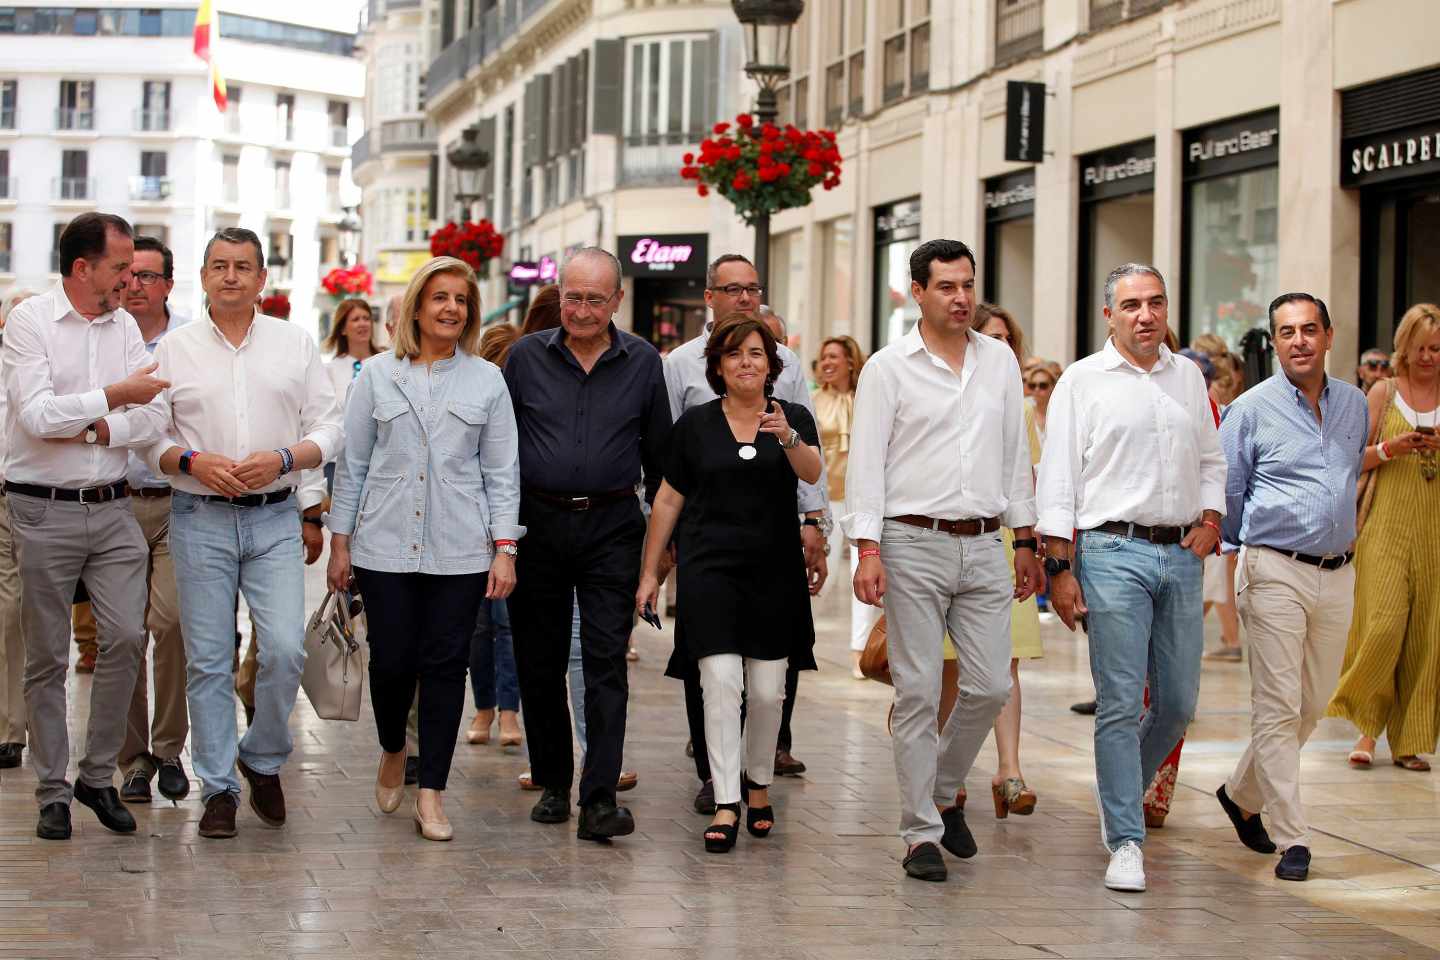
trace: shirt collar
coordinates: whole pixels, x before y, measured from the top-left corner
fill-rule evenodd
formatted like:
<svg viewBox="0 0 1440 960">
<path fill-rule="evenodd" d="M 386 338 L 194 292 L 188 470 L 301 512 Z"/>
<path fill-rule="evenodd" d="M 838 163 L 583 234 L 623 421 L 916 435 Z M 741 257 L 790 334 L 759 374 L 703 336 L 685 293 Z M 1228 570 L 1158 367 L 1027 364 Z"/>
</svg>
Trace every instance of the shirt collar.
<svg viewBox="0 0 1440 960">
<path fill-rule="evenodd" d="M 907 357 L 922 351 L 931 353 L 921 334 L 920 323 L 918 320 L 907 334 L 903 336 L 899 342 L 900 349 Z M 981 336 L 973 329 L 967 329 L 967 347 L 974 348 Z M 969 358 L 974 349 L 967 349 L 967 356 L 966 365 L 968 366 L 970 362 Z"/>
<path fill-rule="evenodd" d="M 1151 369 L 1147 371 L 1135 365 L 1125 358 L 1115 346 L 1112 337 L 1107 340 L 1102 352 L 1104 356 L 1104 366 L 1108 371 L 1124 366 L 1141 373 L 1157 373 L 1172 362 L 1174 355 L 1163 342 L 1159 347 L 1158 359 Z"/>
<path fill-rule="evenodd" d="M 1288 393 L 1296 398 L 1308 403 L 1303 392 L 1285 373 L 1283 369 L 1278 369 L 1273 376 Z M 1331 384 L 1331 380 L 1327 372 L 1324 376 L 1320 398 L 1327 400 Z"/>
<path fill-rule="evenodd" d="M 253 308 L 251 321 L 247 328 L 245 336 L 240 344 L 233 348 L 238 350 L 247 346 L 252 339 L 256 326 L 256 321 L 264 315 L 259 312 L 258 308 Z M 211 329 L 214 336 L 218 338 L 228 346 L 232 346 L 229 341 L 215 323 L 208 307 L 205 311 L 205 318 Z M 167 333 L 169 328 L 167 325 Z"/>
<path fill-rule="evenodd" d="M 608 325 L 608 332 L 610 339 L 610 344 L 599 359 L 603 360 L 617 353 L 628 356 L 629 346 L 621 335 L 612 318 Z M 569 352 L 564 340 L 566 334 L 562 325 L 550 331 L 546 343 L 547 347 L 558 351 L 562 348 Z"/>
<path fill-rule="evenodd" d="M 116 319 L 117 310 L 112 310 L 101 314 L 92 321 L 88 321 L 73 305 L 66 292 L 62 280 L 56 283 L 53 293 L 53 308 L 52 321 L 57 323 L 72 314 L 76 317 L 87 322 L 108 322 Z"/>
</svg>

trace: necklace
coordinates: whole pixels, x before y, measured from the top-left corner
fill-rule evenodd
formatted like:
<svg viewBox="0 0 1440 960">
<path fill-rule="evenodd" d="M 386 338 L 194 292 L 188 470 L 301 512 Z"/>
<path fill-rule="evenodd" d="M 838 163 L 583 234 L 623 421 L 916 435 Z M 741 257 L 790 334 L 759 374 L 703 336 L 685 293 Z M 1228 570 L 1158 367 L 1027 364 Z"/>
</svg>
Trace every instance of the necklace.
<svg viewBox="0 0 1440 960">
<path fill-rule="evenodd" d="M 757 450 L 752 441 L 748 443 L 743 443 L 738 447 L 737 454 L 740 459 L 744 461 L 754 460 L 757 455 Z M 728 411 L 726 407 L 726 402 L 722 400 L 722 414 L 726 416 L 728 425 Z"/>
</svg>

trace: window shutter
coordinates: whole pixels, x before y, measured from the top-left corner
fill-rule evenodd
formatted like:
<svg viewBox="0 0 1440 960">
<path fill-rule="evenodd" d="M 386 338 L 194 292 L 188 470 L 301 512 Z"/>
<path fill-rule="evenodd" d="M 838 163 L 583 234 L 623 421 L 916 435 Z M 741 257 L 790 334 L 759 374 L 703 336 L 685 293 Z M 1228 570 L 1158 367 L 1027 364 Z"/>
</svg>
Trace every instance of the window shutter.
<svg viewBox="0 0 1440 960">
<path fill-rule="evenodd" d="M 497 148 L 496 137 L 496 118 L 492 116 L 481 119 L 478 124 L 479 128 L 478 140 L 482 148 L 489 152 L 491 159 L 490 163 L 485 167 L 482 174 L 481 191 L 488 197 L 494 194 L 495 174 L 496 168 L 502 161 L 500 152 Z"/>
<path fill-rule="evenodd" d="M 537 108 L 536 141 L 536 150 L 532 163 L 541 165 L 552 157 L 551 143 L 552 139 L 550 135 L 553 124 L 551 111 L 552 101 L 552 86 L 550 74 L 540 74 L 535 80 L 537 90 L 536 94 Z"/>
<path fill-rule="evenodd" d="M 527 82 L 523 96 L 522 139 L 522 171 L 527 171 L 537 161 L 540 121 L 538 98 L 538 79 Z"/>
<path fill-rule="evenodd" d="M 623 92 L 625 42 L 621 39 L 604 39 L 596 41 L 594 48 L 593 73 L 593 97 L 591 133 L 618 135 L 622 132 L 623 114 Z"/>
<path fill-rule="evenodd" d="M 719 103 L 719 85 L 720 81 L 718 37 L 712 33 L 709 37 L 692 45 L 692 55 L 690 129 L 689 133 L 707 131 L 717 118 Z"/>
<path fill-rule="evenodd" d="M 547 162 L 555 157 L 561 151 L 561 135 L 563 128 L 560 117 L 565 107 L 565 82 L 563 63 L 554 69 L 546 78 L 546 134 L 544 158 Z"/>
<path fill-rule="evenodd" d="M 590 82 L 590 59 L 589 50 L 581 51 L 576 61 L 574 98 L 575 102 L 572 114 L 572 143 L 574 147 L 583 147 L 587 136 L 588 114 Z"/>
<path fill-rule="evenodd" d="M 439 220 L 440 187 L 439 180 L 439 154 L 432 154 L 429 158 L 428 195 L 427 214 L 431 221 Z"/>
</svg>

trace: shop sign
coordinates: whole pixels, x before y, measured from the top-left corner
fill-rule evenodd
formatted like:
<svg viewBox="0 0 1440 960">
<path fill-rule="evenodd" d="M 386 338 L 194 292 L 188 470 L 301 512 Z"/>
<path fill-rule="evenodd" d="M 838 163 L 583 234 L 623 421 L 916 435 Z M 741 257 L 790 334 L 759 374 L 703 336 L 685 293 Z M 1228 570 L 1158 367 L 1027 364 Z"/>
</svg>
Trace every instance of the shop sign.
<svg viewBox="0 0 1440 960">
<path fill-rule="evenodd" d="M 879 245 L 919 238 L 921 223 L 921 206 L 918 198 L 875 208 L 875 243 Z"/>
<path fill-rule="evenodd" d="M 1007 97 L 1004 159 L 1009 162 L 1042 163 L 1045 143 L 1045 108 L 1046 88 L 1044 83 L 1009 81 L 1007 85 Z"/>
<path fill-rule="evenodd" d="M 1080 158 L 1081 174 L 1081 199 L 1098 199 L 1152 191 L 1156 164 L 1153 139 L 1096 152 Z"/>
<path fill-rule="evenodd" d="M 700 277 L 704 275 L 708 262 L 708 236 L 704 234 L 644 234 L 618 237 L 619 257 L 623 274 L 627 276 L 646 277 Z"/>
<path fill-rule="evenodd" d="M 1440 123 L 1399 131 L 1348 139 L 1342 144 L 1341 181 L 1342 186 L 1359 186 L 1440 172 Z"/>
<path fill-rule="evenodd" d="M 986 181 L 984 199 L 986 219 L 990 221 L 998 221 L 1033 215 L 1036 192 L 1034 170 L 1028 170 Z"/>
<path fill-rule="evenodd" d="M 1269 111 L 1189 131 L 1183 135 L 1184 178 L 1191 179 L 1234 174 L 1245 170 L 1277 165 L 1279 157 L 1279 111 Z"/>
<path fill-rule="evenodd" d="M 508 275 L 509 282 L 512 287 L 524 287 L 549 284 L 556 281 L 558 274 L 558 265 L 553 257 L 545 256 L 538 261 L 517 261 L 513 263 Z"/>
</svg>

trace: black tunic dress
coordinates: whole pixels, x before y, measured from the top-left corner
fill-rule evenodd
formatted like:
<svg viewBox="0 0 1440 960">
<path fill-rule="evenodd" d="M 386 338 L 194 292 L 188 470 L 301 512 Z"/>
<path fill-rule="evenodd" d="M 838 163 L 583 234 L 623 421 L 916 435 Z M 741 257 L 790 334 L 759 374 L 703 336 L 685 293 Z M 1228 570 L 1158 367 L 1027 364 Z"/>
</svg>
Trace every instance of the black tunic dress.
<svg viewBox="0 0 1440 960">
<path fill-rule="evenodd" d="M 789 659 L 798 669 L 815 669 L 814 632 L 798 516 L 797 477 L 776 437 L 760 432 L 750 444 L 735 440 L 719 399 L 686 411 L 673 427 L 664 474 L 667 481 L 686 499 L 677 528 L 677 602 L 676 648 L 666 675 L 682 678 L 693 672 L 693 661 L 715 654 L 734 654 L 757 660 Z M 805 407 L 776 400 L 804 444 L 819 446 L 815 422 Z"/>
</svg>

